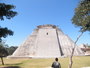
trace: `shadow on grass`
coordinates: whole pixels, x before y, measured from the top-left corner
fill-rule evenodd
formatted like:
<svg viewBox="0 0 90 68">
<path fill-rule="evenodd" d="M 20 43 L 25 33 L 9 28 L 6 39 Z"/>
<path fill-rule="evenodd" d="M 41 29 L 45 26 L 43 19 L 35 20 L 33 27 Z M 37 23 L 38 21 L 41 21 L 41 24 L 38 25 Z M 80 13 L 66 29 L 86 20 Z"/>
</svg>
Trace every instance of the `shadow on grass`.
<svg viewBox="0 0 90 68">
<path fill-rule="evenodd" d="M 24 64 L 22 63 L 17 63 L 15 64 L 5 64 L 5 66 L 1 67 L 0 68 L 22 68 L 18 65 Z"/>
<path fill-rule="evenodd" d="M 7 66 L 5 67 L 0 67 L 1 68 L 21 68 L 18 66 Z"/>
<path fill-rule="evenodd" d="M 22 64 L 24 63 L 17 63 L 15 64 L 6 64 L 4 65 L 11 66 L 17 66 Z"/>
</svg>

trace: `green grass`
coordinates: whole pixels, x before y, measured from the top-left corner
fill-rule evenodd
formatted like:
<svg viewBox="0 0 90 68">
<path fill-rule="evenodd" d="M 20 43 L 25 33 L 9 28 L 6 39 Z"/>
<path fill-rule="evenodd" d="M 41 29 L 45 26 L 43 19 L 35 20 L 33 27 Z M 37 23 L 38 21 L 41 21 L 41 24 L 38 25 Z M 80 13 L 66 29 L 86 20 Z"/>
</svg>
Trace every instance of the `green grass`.
<svg viewBox="0 0 90 68">
<path fill-rule="evenodd" d="M 5 66 L 1 65 L 1 59 L 0 62 L 0 67 L 6 67 L 13 66 L 17 68 L 45 68 L 50 67 L 52 63 L 54 60 L 55 59 L 10 59 L 4 58 L 5 65 L 3 65 Z M 90 56 L 84 56 L 82 57 L 73 57 L 73 68 L 77 68 L 86 67 L 90 66 Z M 61 67 L 64 68 L 68 68 L 69 60 L 69 58 L 59 58 L 59 62 L 61 63 Z"/>
</svg>

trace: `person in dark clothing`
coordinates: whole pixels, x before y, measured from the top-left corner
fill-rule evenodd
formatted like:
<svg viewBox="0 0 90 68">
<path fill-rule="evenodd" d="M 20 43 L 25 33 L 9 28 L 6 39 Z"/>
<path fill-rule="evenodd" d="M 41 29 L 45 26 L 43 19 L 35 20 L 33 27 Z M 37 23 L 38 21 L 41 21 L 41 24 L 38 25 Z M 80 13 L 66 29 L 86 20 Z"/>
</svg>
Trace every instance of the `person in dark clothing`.
<svg viewBox="0 0 90 68">
<path fill-rule="evenodd" d="M 59 62 L 58 63 L 58 58 L 55 58 L 55 61 L 53 62 L 51 67 L 54 68 L 61 68 L 61 66 Z"/>
</svg>

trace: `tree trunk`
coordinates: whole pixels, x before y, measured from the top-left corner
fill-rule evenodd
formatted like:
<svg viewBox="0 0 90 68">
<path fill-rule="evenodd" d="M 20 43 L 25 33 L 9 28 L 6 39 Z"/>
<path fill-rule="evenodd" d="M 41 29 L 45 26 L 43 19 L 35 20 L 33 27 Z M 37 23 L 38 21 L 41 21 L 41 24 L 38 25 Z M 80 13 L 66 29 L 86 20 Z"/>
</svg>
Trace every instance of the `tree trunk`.
<svg viewBox="0 0 90 68">
<path fill-rule="evenodd" d="M 2 65 L 4 65 L 3 57 L 0 57 L 1 59 Z"/>
<path fill-rule="evenodd" d="M 69 59 L 69 64 L 68 68 L 72 68 L 73 60 L 72 60 L 74 52 L 76 46 L 75 44 L 72 50 L 71 55 Z M 77 38 L 75 42 L 76 45 L 77 42 L 84 32 L 82 32 Z"/>
</svg>

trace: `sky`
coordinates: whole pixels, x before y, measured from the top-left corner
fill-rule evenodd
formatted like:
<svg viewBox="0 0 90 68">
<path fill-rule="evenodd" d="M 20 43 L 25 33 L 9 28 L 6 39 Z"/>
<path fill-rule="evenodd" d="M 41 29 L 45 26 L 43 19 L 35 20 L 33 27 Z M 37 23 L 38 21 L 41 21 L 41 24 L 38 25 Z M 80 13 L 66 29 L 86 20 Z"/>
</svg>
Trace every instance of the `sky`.
<svg viewBox="0 0 90 68">
<path fill-rule="evenodd" d="M 10 46 L 18 46 L 23 43 L 23 40 L 24 42 L 27 38 L 33 31 L 38 25 L 51 24 L 58 26 L 64 33 L 65 34 L 69 36 L 73 41 L 75 41 L 80 33 L 79 31 L 79 27 L 77 27 L 74 25 L 73 25 L 71 20 L 74 14 L 74 11 L 77 6 L 78 5 L 80 0 L 4 0 L 5 3 L 14 5 L 17 7 L 13 10 L 18 12 L 18 15 L 13 18 L 9 20 L 5 19 L 4 21 L 0 21 L 0 25 L 3 27 L 8 27 L 8 29 L 12 29 L 10 30 L 14 31 L 14 35 L 12 36 L 8 36 L 7 38 L 3 39 L 6 43 L 7 44 Z M 77 45 L 80 45 L 84 43 L 85 44 L 90 44 L 90 34 L 89 32 L 85 32 L 82 36 L 77 43 Z M 0 1 L 3 2 L 3 0 Z"/>
</svg>

